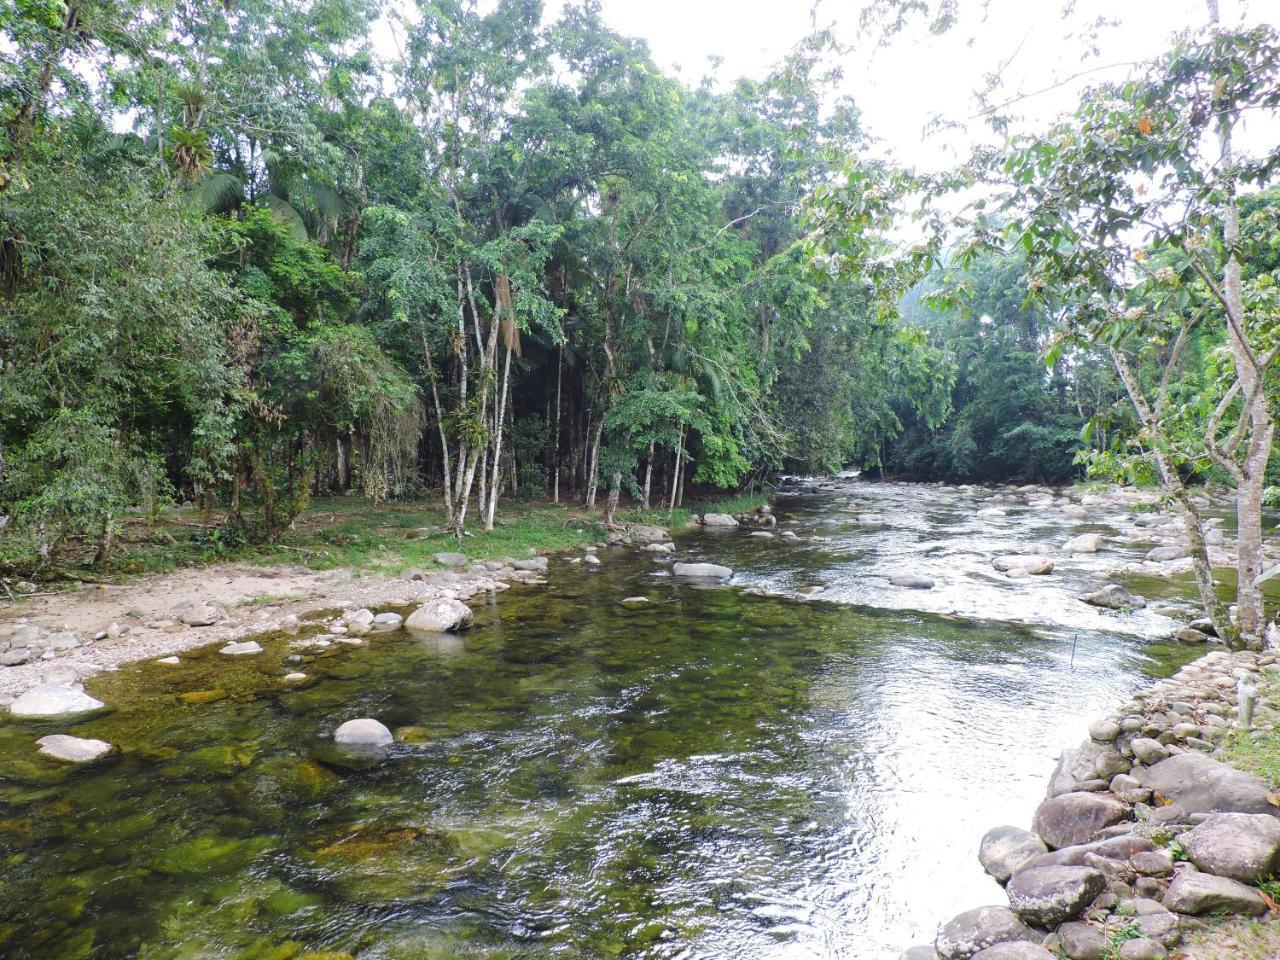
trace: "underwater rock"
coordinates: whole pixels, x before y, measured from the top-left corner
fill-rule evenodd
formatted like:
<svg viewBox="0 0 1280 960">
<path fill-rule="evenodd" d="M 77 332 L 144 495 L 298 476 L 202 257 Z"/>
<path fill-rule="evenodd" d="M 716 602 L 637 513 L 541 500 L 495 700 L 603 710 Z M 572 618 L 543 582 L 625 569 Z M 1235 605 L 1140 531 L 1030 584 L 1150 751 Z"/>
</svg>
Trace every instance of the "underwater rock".
<svg viewBox="0 0 1280 960">
<path fill-rule="evenodd" d="M 415 633 L 439 633 L 455 631 L 469 624 L 473 615 L 471 610 L 467 605 L 456 599 L 441 597 L 422 605 L 408 617 L 403 626 Z"/>
<path fill-rule="evenodd" d="M 11 704 L 10 711 L 14 717 L 39 719 L 60 717 L 85 713 L 103 708 L 105 704 L 88 695 L 81 688 L 67 684 L 47 683 L 29 688 Z"/>
<path fill-rule="evenodd" d="M 393 630 L 400 627 L 404 619 L 401 614 L 393 612 L 379 613 L 374 617 L 371 626 L 373 631 L 377 632 Z"/>
<path fill-rule="evenodd" d="M 357 718 L 344 723 L 334 732 L 334 741 L 339 744 L 350 746 L 388 746 L 394 742 L 394 738 L 389 729 L 379 721 L 371 718 Z"/>
<path fill-rule="evenodd" d="M 179 657 L 175 656 L 168 656 L 157 659 L 155 662 L 160 664 L 173 665 L 180 663 Z"/>
<path fill-rule="evenodd" d="M 74 763 L 86 763 L 97 759 L 112 751 L 114 746 L 102 740 L 81 738 L 60 734 L 44 736 L 36 741 L 40 748 L 39 753 L 56 759 Z"/>
<path fill-rule="evenodd" d="M 255 641 L 244 641 L 240 642 L 231 642 L 220 648 L 219 653 L 229 656 L 241 656 L 258 654 L 262 652 L 263 648 Z"/>
<path fill-rule="evenodd" d="M 639 606 L 647 604 L 650 602 L 649 597 L 639 596 L 633 596 L 622 599 L 621 603 L 626 606 Z"/>
</svg>

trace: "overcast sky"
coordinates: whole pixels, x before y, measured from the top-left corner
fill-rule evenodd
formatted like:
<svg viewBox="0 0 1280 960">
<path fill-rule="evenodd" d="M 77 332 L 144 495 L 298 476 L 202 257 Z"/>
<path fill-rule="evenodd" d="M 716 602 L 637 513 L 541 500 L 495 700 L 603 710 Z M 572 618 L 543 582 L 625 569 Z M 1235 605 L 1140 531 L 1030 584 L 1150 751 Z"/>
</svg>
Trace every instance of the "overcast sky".
<svg viewBox="0 0 1280 960">
<path fill-rule="evenodd" d="M 972 92 L 981 86 L 985 75 L 1003 62 L 1006 90 L 1011 94 L 1039 91 L 1081 71 L 1147 59 L 1166 49 L 1173 33 L 1207 23 L 1205 0 L 1078 0 L 1073 17 L 1063 21 L 1063 0 L 963 0 L 957 27 L 943 36 L 933 36 L 921 27 L 897 36 L 885 48 L 858 34 L 857 23 L 865 0 L 824 0 L 817 12 L 819 24 L 835 23 L 839 38 L 857 49 L 843 61 L 846 87 L 863 112 L 865 126 L 903 163 L 933 169 L 958 159 L 982 125 L 974 123 L 970 133 L 950 131 L 925 137 L 925 128 L 936 114 L 953 121 L 971 117 L 977 108 Z M 724 59 L 717 75 L 727 79 L 743 75 L 761 77 L 811 28 L 811 0 L 601 0 L 606 19 L 619 32 L 647 40 L 659 66 L 679 69 L 689 84 L 709 73 L 708 57 Z M 1085 82 L 1121 77 L 1128 67 L 1120 66 L 1079 79 L 1020 103 L 1019 109 L 1039 127 L 1071 107 Z M 1221 0 L 1224 23 L 1258 22 L 1258 11 L 1280 6 L 1273 0 Z M 1086 57 L 1088 46 L 1080 28 L 1102 14 L 1120 23 L 1098 30 L 1100 55 Z M 562 3 L 548 0 L 548 15 L 553 17 Z"/>
</svg>

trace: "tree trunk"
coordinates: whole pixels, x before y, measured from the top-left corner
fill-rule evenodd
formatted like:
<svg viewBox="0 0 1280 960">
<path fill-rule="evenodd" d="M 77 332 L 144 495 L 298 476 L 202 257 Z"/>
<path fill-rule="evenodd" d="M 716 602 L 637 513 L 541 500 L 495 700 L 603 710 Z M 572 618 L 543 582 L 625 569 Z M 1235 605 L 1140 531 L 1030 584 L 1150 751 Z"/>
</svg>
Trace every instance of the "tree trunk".
<svg viewBox="0 0 1280 960">
<path fill-rule="evenodd" d="M 561 422 L 562 374 L 563 368 L 563 345 L 558 349 L 557 360 L 557 369 L 553 458 L 553 503 L 559 503 L 560 493 L 560 473 L 561 467 L 560 458 Z"/>
<path fill-rule="evenodd" d="M 651 440 L 649 444 L 648 449 L 643 489 L 643 501 L 645 510 L 650 509 L 651 487 L 653 465 L 653 461 L 655 450 L 655 443 Z"/>
<path fill-rule="evenodd" d="M 603 414 L 597 425 L 592 442 L 589 460 L 587 483 L 586 507 L 590 509 L 595 507 L 598 482 L 598 471 L 599 453 L 603 429 Z"/>
<path fill-rule="evenodd" d="M 513 349 L 508 345 L 505 358 L 502 384 L 495 426 L 492 479 L 490 486 L 490 496 L 483 528 L 488 531 L 493 529 L 500 484 L 500 473 L 503 431 L 510 389 L 510 372 Z"/>
<path fill-rule="evenodd" d="M 683 450 L 685 429 L 682 425 L 676 450 L 675 462 L 671 479 L 671 485 L 668 509 L 668 517 L 672 515 L 676 506 L 682 481 L 681 472 L 683 461 Z"/>
</svg>

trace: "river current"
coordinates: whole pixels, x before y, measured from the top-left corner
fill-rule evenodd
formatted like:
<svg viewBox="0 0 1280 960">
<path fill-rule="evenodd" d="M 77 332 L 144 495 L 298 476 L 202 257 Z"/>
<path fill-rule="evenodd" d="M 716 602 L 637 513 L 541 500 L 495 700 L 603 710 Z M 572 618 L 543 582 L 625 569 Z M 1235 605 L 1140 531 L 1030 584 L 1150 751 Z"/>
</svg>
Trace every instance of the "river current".
<svg viewBox="0 0 1280 960">
<path fill-rule="evenodd" d="M 397 631 L 287 667 L 289 637 L 264 638 L 265 654 L 231 663 L 212 650 L 185 653 L 179 666 L 135 665 L 87 684 L 112 710 L 78 723 L 0 723 L 0 955 L 17 960 L 228 958 L 402 960 L 425 958 L 884 958 L 931 937 L 943 919 L 1001 897 L 975 860 L 980 835 L 1000 822 L 1027 826 L 1059 751 L 1082 737 L 1088 721 L 1197 654 L 1161 639 L 1173 624 L 1153 612 L 1103 612 L 1079 602 L 1103 570 L 1146 552 L 1119 539 L 1129 520 L 1121 507 L 1099 507 L 1080 519 L 1009 496 L 1004 517 L 978 517 L 986 493 L 925 486 L 855 483 L 816 494 L 776 497 L 773 510 L 796 540 L 754 538 L 745 530 L 679 534 L 677 557 L 726 563 L 736 574 L 728 587 L 676 581 L 663 559 L 629 548 L 601 550 L 599 568 L 553 560 L 546 586 L 517 587 L 480 606 L 470 631 L 425 641 Z M 1060 557 L 1053 575 L 1012 580 L 992 570 L 991 558 L 1086 532 L 1107 537 L 1101 553 Z M 398 733 L 391 757 L 366 769 L 344 763 L 328 743 L 339 722 L 375 716 Z M 37 759 L 32 741 L 52 731 L 105 739 L 121 748 L 111 759 L 82 769 Z M 887 578 L 901 572 L 934 579 L 931 591 L 896 588 Z M 291 668 L 312 677 L 300 690 L 280 683 Z M 803 602 L 793 592 L 818 585 L 825 590 Z"/>
</svg>

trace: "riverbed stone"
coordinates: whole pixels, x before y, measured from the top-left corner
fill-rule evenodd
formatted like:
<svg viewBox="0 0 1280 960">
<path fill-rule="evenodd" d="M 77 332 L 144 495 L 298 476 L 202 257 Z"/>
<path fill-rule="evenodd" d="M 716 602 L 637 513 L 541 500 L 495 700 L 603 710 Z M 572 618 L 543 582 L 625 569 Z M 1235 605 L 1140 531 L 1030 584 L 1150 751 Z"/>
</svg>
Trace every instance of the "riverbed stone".
<svg viewBox="0 0 1280 960">
<path fill-rule="evenodd" d="M 1102 535 L 1095 533 L 1086 533 L 1068 539 L 1063 545 L 1062 550 L 1066 553 L 1097 553 L 1101 549 L 1103 542 Z"/>
<path fill-rule="evenodd" d="M 900 956 L 899 960 L 938 960 L 938 955 L 933 946 L 929 945 L 912 946 L 904 951 Z"/>
<path fill-rule="evenodd" d="M 1127 817 L 1127 810 L 1121 802 L 1107 794 L 1079 791 L 1062 795 L 1043 801 L 1036 810 L 1033 820 L 1033 829 L 1052 850 L 1087 843 L 1105 828 L 1119 822 Z"/>
<path fill-rule="evenodd" d="M 1006 942 L 991 946 L 974 955 L 974 960 L 1055 960 L 1053 954 L 1040 945 L 1028 942 Z"/>
<path fill-rule="evenodd" d="M 711 563 L 693 562 L 679 562 L 674 564 L 672 569 L 675 576 L 700 579 L 730 580 L 734 572 L 728 567 Z"/>
<path fill-rule="evenodd" d="M 86 713 L 104 708 L 105 704 L 85 693 L 83 689 L 75 685 L 54 683 L 45 683 L 30 688 L 17 697 L 10 706 L 10 712 L 14 717 L 34 719 L 46 719 Z"/>
<path fill-rule="evenodd" d="M 386 612 L 375 615 L 371 625 L 372 630 L 376 632 L 388 631 L 396 629 L 400 627 L 404 619 L 401 614 L 394 612 Z"/>
<path fill-rule="evenodd" d="M 1035 576 L 1050 574 L 1054 568 L 1054 562 L 1047 557 L 1033 554 L 1025 555 L 1006 555 L 995 558 L 991 563 L 997 571 L 1010 573 L 1016 570 L 1023 570 L 1029 575 Z"/>
<path fill-rule="evenodd" d="M 1174 877 L 1162 903 L 1170 910 L 1185 914 L 1198 915 L 1220 911 L 1248 915 L 1260 915 L 1268 908 L 1257 890 L 1238 881 L 1193 870 L 1182 870 Z"/>
<path fill-rule="evenodd" d="M 1163 944 L 1156 940 L 1144 937 L 1140 937 L 1126 941 L 1120 945 L 1117 955 L 1120 960 L 1165 960 L 1167 952 Z"/>
<path fill-rule="evenodd" d="M 1101 960 L 1109 950 L 1110 944 L 1104 934 L 1094 925 L 1077 921 L 1072 921 L 1061 925 L 1056 932 L 1059 944 L 1063 953 L 1071 960 Z"/>
<path fill-rule="evenodd" d="M 935 940 L 934 946 L 941 960 L 969 960 L 981 951 L 998 943 L 1015 942 L 1040 943 L 1041 936 L 1019 918 L 1013 910 L 1005 905 L 981 907 L 959 914 L 942 927 Z"/>
<path fill-rule="evenodd" d="M 471 608 L 457 599 L 446 597 L 440 597 L 423 604 L 405 620 L 404 625 L 410 632 L 420 634 L 455 632 L 470 624 L 473 614 Z"/>
<path fill-rule="evenodd" d="M 185 624 L 189 626 L 205 626 L 217 623 L 221 618 L 221 612 L 210 604 L 195 604 L 185 608 L 178 613 L 178 618 Z"/>
<path fill-rule="evenodd" d="M 95 761 L 113 750 L 111 743 L 96 739 L 89 739 L 60 734 L 44 736 L 36 741 L 40 748 L 39 753 L 55 759 L 73 763 L 85 763 Z"/>
<path fill-rule="evenodd" d="M 1113 743 L 1120 734 L 1120 726 L 1115 720 L 1105 718 L 1093 722 L 1089 728 L 1089 734 L 1092 739 L 1101 743 Z"/>
<path fill-rule="evenodd" d="M 935 582 L 931 579 L 920 575 L 905 573 L 891 575 L 888 580 L 892 585 L 906 589 L 928 590 L 934 588 Z"/>
<path fill-rule="evenodd" d="M 720 513 L 707 513 L 702 516 L 701 522 L 704 526 L 713 527 L 736 527 L 739 525 L 737 519 L 730 514 Z"/>
<path fill-rule="evenodd" d="M 1015 826 L 1005 825 L 990 829 L 982 838 L 979 850 L 979 860 L 985 871 L 1002 884 L 1029 861 L 1049 851 L 1047 846 L 1036 834 Z"/>
<path fill-rule="evenodd" d="M 1021 919 L 1033 925 L 1048 928 L 1077 917 L 1106 887 L 1106 877 L 1098 870 L 1082 866 L 1049 866 L 1025 869 L 1013 875 L 1006 888 L 1011 906 Z"/>
<path fill-rule="evenodd" d="M 1181 938 L 1180 922 L 1177 914 L 1167 912 L 1137 916 L 1132 923 L 1143 936 L 1157 941 L 1167 948 L 1177 945 Z"/>
<path fill-rule="evenodd" d="M 338 727 L 334 734 L 334 741 L 339 744 L 350 746 L 373 747 L 383 747 L 391 745 L 394 741 L 394 737 L 385 725 L 373 718 L 358 718 L 347 721 Z"/>
<path fill-rule="evenodd" d="M 1173 874 L 1173 858 L 1166 850 L 1151 850 L 1136 853 L 1129 859 L 1130 866 L 1134 872 L 1142 876 L 1151 877 L 1167 877 Z"/>
<path fill-rule="evenodd" d="M 1099 608 L 1115 610 L 1138 609 L 1145 607 L 1146 603 L 1144 599 L 1133 594 L 1118 584 L 1110 584 L 1100 589 L 1078 598 L 1086 603 Z"/>
<path fill-rule="evenodd" d="M 1140 737 L 1131 741 L 1130 746 L 1136 760 L 1141 764 L 1149 766 L 1159 763 L 1168 758 L 1169 754 L 1165 746 L 1155 739 L 1146 737 Z"/>
<path fill-rule="evenodd" d="M 221 647 L 218 653 L 229 656 L 246 656 L 261 653 L 263 649 L 260 644 L 255 641 L 232 642 Z"/>
<path fill-rule="evenodd" d="M 1193 864 L 1203 872 L 1248 883 L 1256 883 L 1280 870 L 1280 819 L 1267 814 L 1218 813 L 1178 837 Z"/>
<path fill-rule="evenodd" d="M 1190 554 L 1185 546 L 1170 545 L 1156 547 L 1147 553 L 1146 559 L 1155 562 L 1167 562 L 1185 558 Z"/>
<path fill-rule="evenodd" d="M 1145 768 L 1138 775 L 1144 787 L 1150 787 L 1158 803 L 1178 807 L 1171 813 L 1186 816 L 1197 813 L 1231 812 L 1278 815 L 1280 811 L 1269 799 L 1271 791 L 1266 781 L 1259 777 L 1215 760 L 1205 754 L 1192 751 L 1177 755 Z"/>
<path fill-rule="evenodd" d="M 467 556 L 461 552 L 453 551 L 442 551 L 434 554 L 433 559 L 438 565 L 449 567 L 465 567 L 469 562 Z"/>
</svg>

